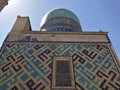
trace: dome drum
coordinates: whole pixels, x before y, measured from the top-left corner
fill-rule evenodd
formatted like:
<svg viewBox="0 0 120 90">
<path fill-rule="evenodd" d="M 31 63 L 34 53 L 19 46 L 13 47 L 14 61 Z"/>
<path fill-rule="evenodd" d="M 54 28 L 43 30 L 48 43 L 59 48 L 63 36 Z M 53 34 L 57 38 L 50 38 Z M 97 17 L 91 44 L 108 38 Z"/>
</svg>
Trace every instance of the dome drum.
<svg viewBox="0 0 120 90">
<path fill-rule="evenodd" d="M 45 30 L 54 31 L 58 31 L 69 32 L 70 31 L 75 32 L 77 30 L 78 31 L 82 31 L 79 24 L 77 22 L 70 19 L 69 18 L 59 17 L 60 18 L 56 18 L 48 20 L 41 28 L 44 30 L 47 29 Z"/>
</svg>

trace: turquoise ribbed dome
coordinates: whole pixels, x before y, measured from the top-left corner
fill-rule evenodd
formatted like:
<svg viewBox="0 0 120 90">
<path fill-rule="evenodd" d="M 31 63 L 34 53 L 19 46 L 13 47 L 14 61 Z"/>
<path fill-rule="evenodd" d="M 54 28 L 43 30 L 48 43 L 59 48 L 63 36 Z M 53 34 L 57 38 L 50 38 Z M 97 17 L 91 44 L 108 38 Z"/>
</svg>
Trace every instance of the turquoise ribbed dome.
<svg viewBox="0 0 120 90">
<path fill-rule="evenodd" d="M 75 21 L 79 24 L 80 24 L 79 20 L 76 15 L 72 12 L 66 9 L 56 9 L 54 10 L 53 10 L 47 13 L 43 18 L 41 22 L 41 25 L 39 26 L 43 26 L 48 20 L 59 17 L 66 17 L 71 19 Z"/>
</svg>

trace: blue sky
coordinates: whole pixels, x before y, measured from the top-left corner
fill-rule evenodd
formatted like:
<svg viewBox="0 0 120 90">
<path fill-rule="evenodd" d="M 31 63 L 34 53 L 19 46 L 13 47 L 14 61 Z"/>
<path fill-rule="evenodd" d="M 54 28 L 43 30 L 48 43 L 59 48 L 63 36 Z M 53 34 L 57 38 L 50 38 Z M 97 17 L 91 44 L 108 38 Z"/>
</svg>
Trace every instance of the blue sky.
<svg viewBox="0 0 120 90">
<path fill-rule="evenodd" d="M 120 37 L 119 39 L 120 31 L 120 0 L 9 0 L 9 4 L 4 8 L 0 14 L 0 47 L 1 47 L 4 40 L 7 35 L 10 31 L 15 22 L 16 19 L 18 15 L 23 16 L 29 16 L 30 18 L 31 23 L 33 31 L 34 30 L 40 30 L 40 23 L 43 16 L 49 11 L 56 8 L 65 8 L 70 10 L 76 14 L 80 20 L 83 31 L 98 31 L 100 30 L 109 32 L 109 36 L 113 46 L 116 52 L 118 57 L 120 58 Z"/>
</svg>

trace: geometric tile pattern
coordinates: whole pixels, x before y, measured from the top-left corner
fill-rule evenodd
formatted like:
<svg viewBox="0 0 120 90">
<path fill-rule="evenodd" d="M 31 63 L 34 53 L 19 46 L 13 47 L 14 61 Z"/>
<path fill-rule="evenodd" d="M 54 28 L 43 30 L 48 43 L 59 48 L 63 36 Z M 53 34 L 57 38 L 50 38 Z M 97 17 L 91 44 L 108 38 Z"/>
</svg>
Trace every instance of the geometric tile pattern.
<svg viewBox="0 0 120 90">
<path fill-rule="evenodd" d="M 81 52 L 84 52 L 82 53 L 78 52 L 77 55 L 73 56 L 73 60 L 75 60 L 74 63 L 75 76 L 76 82 L 76 86 L 78 89 L 87 90 L 120 90 L 120 74 L 113 61 L 113 59 L 108 48 L 106 47 L 108 46 L 84 46 L 84 50 L 83 48 L 81 48 Z M 74 59 L 76 57 L 81 59 Z M 83 59 L 80 58 L 83 57 Z M 81 61 L 82 59 L 82 63 Z"/>
<path fill-rule="evenodd" d="M 116 64 L 114 63 L 114 59 L 111 55 L 111 54 L 107 45 L 76 45 L 70 45 L 60 44 L 62 45 L 54 44 L 5 44 L 3 48 L 4 48 L 3 52 L 1 52 L 0 59 L 0 90 L 49 90 L 51 89 L 52 81 L 52 65 L 53 57 L 56 56 L 70 56 L 72 57 L 74 70 L 75 82 L 76 88 L 79 90 L 120 90 L 120 73 L 116 67 Z"/>
</svg>

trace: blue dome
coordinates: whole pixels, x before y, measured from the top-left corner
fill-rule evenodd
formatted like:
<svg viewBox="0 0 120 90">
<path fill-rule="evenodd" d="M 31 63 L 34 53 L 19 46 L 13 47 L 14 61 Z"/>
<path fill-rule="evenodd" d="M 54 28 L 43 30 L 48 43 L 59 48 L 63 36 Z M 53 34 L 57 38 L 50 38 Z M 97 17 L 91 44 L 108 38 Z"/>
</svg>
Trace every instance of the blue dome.
<svg viewBox="0 0 120 90">
<path fill-rule="evenodd" d="M 72 20 L 78 22 L 76 23 L 80 24 L 79 20 L 76 15 L 72 12 L 66 9 L 57 9 L 53 10 L 47 13 L 43 18 L 41 22 L 41 26 L 40 24 L 41 28 L 48 20 L 59 17 L 64 17 L 72 19 Z"/>
</svg>

